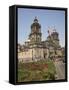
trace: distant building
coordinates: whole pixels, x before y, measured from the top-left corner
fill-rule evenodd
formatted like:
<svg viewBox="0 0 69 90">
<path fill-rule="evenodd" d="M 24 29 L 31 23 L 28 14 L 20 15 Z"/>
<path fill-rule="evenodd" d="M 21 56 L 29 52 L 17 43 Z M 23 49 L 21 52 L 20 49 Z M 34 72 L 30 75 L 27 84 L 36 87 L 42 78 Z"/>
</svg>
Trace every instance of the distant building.
<svg viewBox="0 0 69 90">
<path fill-rule="evenodd" d="M 62 51 L 61 47 L 59 43 L 59 35 L 57 31 L 56 33 L 56 29 L 52 30 L 54 31 L 50 33 L 50 30 L 48 30 L 48 34 L 49 34 L 47 38 L 47 40 L 43 41 L 42 42 L 42 37 L 41 26 L 38 22 L 37 18 L 35 16 L 35 18 L 31 26 L 31 33 L 29 35 L 28 40 L 23 44 L 25 45 L 22 45 L 18 44 L 18 58 L 19 62 L 29 62 L 43 60 L 48 60 L 48 58 L 52 58 L 52 60 L 54 56 L 55 58 L 56 54 L 58 56 L 62 56 Z"/>
</svg>

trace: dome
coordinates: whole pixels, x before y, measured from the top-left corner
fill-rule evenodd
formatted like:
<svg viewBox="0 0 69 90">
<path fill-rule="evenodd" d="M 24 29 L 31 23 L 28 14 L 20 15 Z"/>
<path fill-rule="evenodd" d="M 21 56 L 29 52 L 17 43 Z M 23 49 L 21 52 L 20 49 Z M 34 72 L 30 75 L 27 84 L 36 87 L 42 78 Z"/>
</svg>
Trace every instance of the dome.
<svg viewBox="0 0 69 90">
<path fill-rule="evenodd" d="M 52 35 L 58 35 L 58 32 L 53 32 Z"/>
<path fill-rule="evenodd" d="M 53 35 L 58 35 L 58 31 L 57 33 L 55 28 L 54 27 L 52 34 Z"/>
<path fill-rule="evenodd" d="M 31 28 L 35 26 L 41 28 L 41 26 L 38 22 L 38 19 L 35 17 L 33 24 L 32 23 Z"/>
</svg>

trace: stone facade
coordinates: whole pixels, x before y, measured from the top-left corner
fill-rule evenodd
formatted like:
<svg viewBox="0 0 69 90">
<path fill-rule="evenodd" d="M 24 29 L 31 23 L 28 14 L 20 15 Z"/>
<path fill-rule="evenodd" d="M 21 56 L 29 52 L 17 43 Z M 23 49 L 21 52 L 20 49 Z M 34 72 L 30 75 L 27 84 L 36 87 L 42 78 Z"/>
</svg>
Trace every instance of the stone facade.
<svg viewBox="0 0 69 90">
<path fill-rule="evenodd" d="M 37 18 L 35 17 L 33 24 L 31 26 L 31 33 L 29 34 L 28 41 L 26 41 L 24 45 L 22 45 L 18 44 L 18 58 L 19 62 L 29 62 L 43 60 L 48 60 L 50 58 L 54 59 L 52 58 L 55 57 L 57 55 L 58 56 L 62 56 L 62 49 L 59 43 L 59 36 L 58 31 L 57 33 L 55 29 L 54 28 L 52 33 L 51 34 L 49 30 L 48 29 L 48 34 L 49 34 L 47 38 L 47 40 L 43 41 L 42 40 L 41 26 L 38 22 Z"/>
</svg>

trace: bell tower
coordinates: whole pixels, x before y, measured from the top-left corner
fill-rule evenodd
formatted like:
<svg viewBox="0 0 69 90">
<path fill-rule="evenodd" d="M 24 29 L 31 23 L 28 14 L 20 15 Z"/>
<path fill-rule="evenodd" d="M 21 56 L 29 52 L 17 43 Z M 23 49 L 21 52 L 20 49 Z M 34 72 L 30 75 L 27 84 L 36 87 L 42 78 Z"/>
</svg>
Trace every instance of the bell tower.
<svg viewBox="0 0 69 90">
<path fill-rule="evenodd" d="M 34 43 L 38 43 L 41 42 L 41 37 L 42 35 L 41 30 L 41 26 L 38 22 L 38 20 L 36 16 L 31 26 L 31 32 L 29 36 L 30 42 L 34 44 Z"/>
</svg>

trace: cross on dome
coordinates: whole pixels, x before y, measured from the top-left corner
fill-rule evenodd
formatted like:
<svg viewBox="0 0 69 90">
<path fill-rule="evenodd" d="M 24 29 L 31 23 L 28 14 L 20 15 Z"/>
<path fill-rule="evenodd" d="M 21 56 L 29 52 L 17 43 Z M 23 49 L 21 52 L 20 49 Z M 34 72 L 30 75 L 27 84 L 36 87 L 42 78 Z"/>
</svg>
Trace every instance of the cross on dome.
<svg viewBox="0 0 69 90">
<path fill-rule="evenodd" d="M 34 23 L 38 22 L 37 16 L 35 16 L 34 22 L 36 22 Z"/>
</svg>

